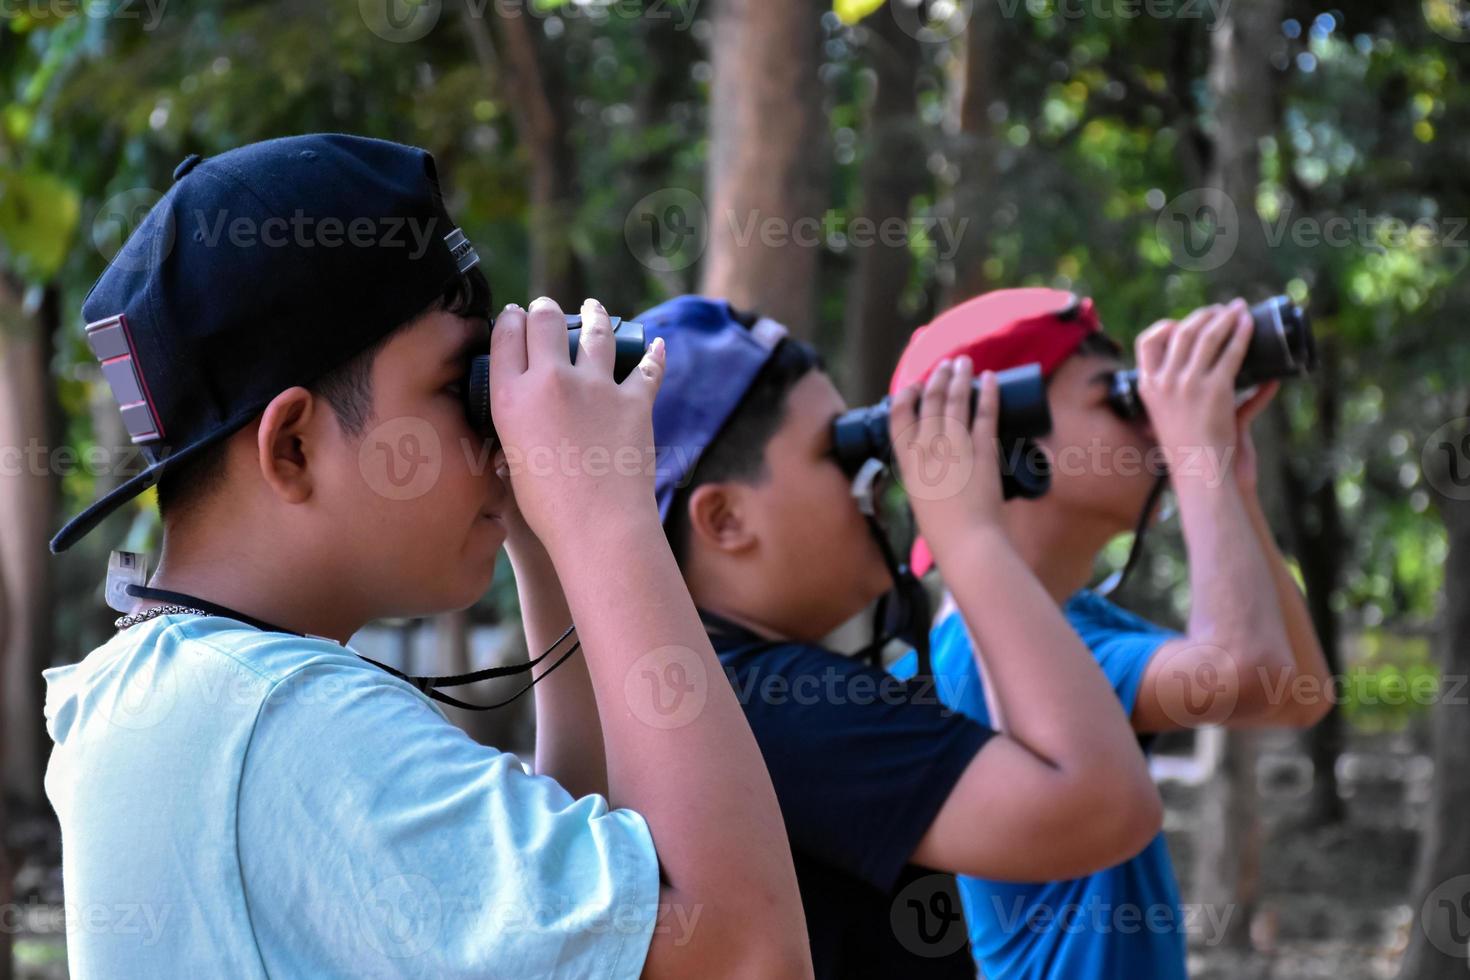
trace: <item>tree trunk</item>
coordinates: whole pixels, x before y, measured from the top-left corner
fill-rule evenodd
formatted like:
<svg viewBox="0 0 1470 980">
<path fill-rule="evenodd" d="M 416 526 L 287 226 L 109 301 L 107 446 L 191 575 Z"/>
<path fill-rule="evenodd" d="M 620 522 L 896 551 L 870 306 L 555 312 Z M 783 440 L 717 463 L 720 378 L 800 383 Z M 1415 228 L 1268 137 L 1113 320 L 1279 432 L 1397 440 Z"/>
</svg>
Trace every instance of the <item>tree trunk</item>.
<svg viewBox="0 0 1470 980">
<path fill-rule="evenodd" d="M 56 519 L 59 488 L 53 465 L 59 430 L 50 392 L 49 366 L 59 314 L 53 290 L 32 308 L 26 305 L 20 286 L 0 277 L 0 445 L 20 448 L 19 466 L 0 471 L 0 558 L 7 595 L 8 620 L 0 625 L 8 633 L 3 667 L 3 748 L 5 787 L 26 807 L 42 803 L 42 777 L 48 746 L 41 709 L 45 692 L 41 672 L 50 662 L 52 654 L 53 575 L 47 541 Z"/>
<path fill-rule="evenodd" d="M 13 903 L 15 870 L 10 860 L 10 844 L 11 836 L 6 817 L 6 786 L 4 758 L 0 755 L 0 909 L 12 908 Z M 4 627 L 9 621 L 4 570 L 4 563 L 0 561 L 0 677 L 4 677 L 7 660 L 9 630 Z M 0 924 L 0 980 L 13 980 L 13 929 Z M 5 731 L 6 704 L 0 698 L 0 732 Z"/>
<path fill-rule="evenodd" d="M 1270 272 L 1264 237 L 1247 232 L 1260 227 L 1254 204 L 1259 172 L 1259 140 L 1275 131 L 1277 108 L 1276 77 L 1269 63 L 1270 40 L 1280 28 L 1281 0 L 1236 3 L 1222 16 L 1211 38 L 1211 58 L 1207 82 L 1218 117 L 1210 183 L 1238 209 L 1239 240 L 1234 258 L 1219 271 L 1216 279 L 1233 290 L 1248 290 Z M 1197 835 L 1194 881 L 1195 900 L 1234 910 L 1224 941 L 1229 945 L 1246 949 L 1250 942 L 1250 926 L 1259 896 L 1262 835 L 1256 774 L 1258 735 L 1248 731 L 1232 731 L 1222 740 L 1220 764 L 1216 776 L 1203 787 Z"/>
<path fill-rule="evenodd" d="M 822 16 L 831 6 L 821 0 L 719 0 L 714 17 L 713 72 L 707 178 L 708 242 L 700 290 L 777 319 L 798 336 L 812 337 L 816 327 L 819 262 L 828 229 L 825 216 L 831 161 L 819 68 L 822 62 Z"/>
<path fill-rule="evenodd" d="M 1465 815 L 1470 814 L 1470 710 L 1443 698 L 1434 704 L 1431 716 L 1431 748 L 1434 764 L 1425 828 L 1421 838 L 1412 904 L 1416 918 L 1399 976 L 1401 980 L 1460 980 L 1466 976 L 1470 936 L 1470 826 Z M 1447 531 L 1449 547 L 1444 567 L 1443 596 L 1443 622 L 1438 644 L 1440 676 L 1465 678 L 1470 672 L 1470 604 L 1465 601 L 1470 592 L 1470 501 L 1435 492 L 1434 499 Z M 1459 432 L 1450 447 L 1452 454 L 1470 438 L 1470 427 L 1462 417 Z M 1450 486 L 1447 472 L 1424 474 L 1431 488 Z M 1460 468 L 1470 463 L 1461 450 L 1458 461 Z M 1470 415 L 1470 406 L 1461 414 Z"/>
<path fill-rule="evenodd" d="M 952 191 L 947 214 L 951 228 L 960 229 L 959 221 L 969 222 L 958 235 L 952 265 L 952 280 L 945 290 L 941 306 L 945 308 L 982 293 L 993 286 L 984 270 L 989 223 L 989 210 L 995 178 L 994 154 L 996 147 L 990 109 L 998 94 L 997 61 L 997 40 L 1001 25 L 998 16 L 971 16 L 966 29 L 964 55 L 957 74 L 958 93 L 954 101 L 956 137 L 954 154 L 958 168 L 958 179 Z"/>
<path fill-rule="evenodd" d="M 900 308 L 912 265 L 908 239 L 910 203 L 925 181 L 925 148 L 915 105 L 920 59 L 919 43 L 890 16 L 873 17 L 866 50 L 877 77 L 877 89 L 870 115 L 861 178 L 862 197 L 857 220 L 878 231 L 870 241 L 854 245 L 855 259 L 849 291 L 846 339 L 849 395 L 860 405 L 876 401 L 887 392 L 889 377 L 916 322 Z"/>
<path fill-rule="evenodd" d="M 1334 337 L 1319 340 L 1319 370 L 1314 385 L 1317 395 L 1316 425 L 1313 430 L 1315 449 L 1305 464 L 1285 458 L 1278 468 L 1285 491 L 1286 512 L 1292 529 L 1293 549 L 1300 564 L 1309 611 L 1332 676 L 1341 676 L 1340 634 L 1338 618 L 1331 605 L 1346 560 L 1347 544 L 1336 489 L 1335 454 L 1340 417 L 1340 355 Z M 1340 707 L 1334 703 L 1326 718 L 1305 735 L 1306 747 L 1313 764 L 1313 778 L 1309 808 L 1303 819 L 1310 825 L 1338 823 L 1346 816 L 1337 781 L 1335 764 L 1343 749 L 1344 733 Z M 1274 427 L 1285 440 L 1289 424 L 1284 409 L 1277 404 L 1270 415 Z"/>
<path fill-rule="evenodd" d="M 530 213 L 527 219 L 530 237 L 530 276 L 528 298 L 545 295 L 557 300 L 564 308 L 579 307 L 586 293 L 585 275 L 571 243 L 576 209 L 576 156 L 569 141 L 569 111 L 556 73 L 546 70 L 532 26 L 540 20 L 523 15 L 487 17 L 467 8 L 463 19 L 474 53 L 490 84 L 509 105 L 520 142 L 528 154 Z"/>
<path fill-rule="evenodd" d="M 1194 826 L 1195 868 L 1190 904 L 1202 904 L 1219 912 L 1231 911 L 1221 945 L 1245 950 L 1250 944 L 1250 926 L 1259 894 L 1262 835 L 1255 771 L 1259 752 L 1256 732 L 1245 730 L 1216 733 L 1214 775 L 1201 788 L 1199 816 Z"/>
</svg>

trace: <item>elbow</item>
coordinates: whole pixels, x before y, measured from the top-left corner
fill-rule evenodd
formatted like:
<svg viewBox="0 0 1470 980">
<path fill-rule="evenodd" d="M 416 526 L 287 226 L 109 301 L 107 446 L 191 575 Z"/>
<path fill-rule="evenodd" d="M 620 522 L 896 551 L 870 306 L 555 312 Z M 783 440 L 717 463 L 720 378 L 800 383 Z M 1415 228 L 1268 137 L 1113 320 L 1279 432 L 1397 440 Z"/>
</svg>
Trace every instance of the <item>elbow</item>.
<svg viewBox="0 0 1470 980">
<path fill-rule="evenodd" d="M 730 969 L 728 975 L 768 978 L 775 980 L 813 980 L 814 974 L 809 945 L 804 935 L 799 942 L 779 943 L 757 943 L 758 949 L 752 950 L 739 958 L 739 962 Z"/>
<path fill-rule="evenodd" d="M 778 980 L 813 980 L 814 975 L 804 916 L 796 915 L 796 924 L 723 914 L 718 924 L 715 918 L 721 912 L 702 909 L 712 916 L 707 919 L 701 916 L 698 925 L 682 937 L 668 937 L 656 931 L 642 975 L 643 980 L 677 980 L 692 976 L 724 976 L 774 978 Z"/>
<path fill-rule="evenodd" d="M 1079 877 L 1119 865 L 1135 857 L 1153 841 L 1163 827 L 1164 809 L 1157 788 L 1148 776 L 1146 768 L 1142 768 L 1142 777 L 1132 774 L 1126 776 L 1113 769 L 1087 787 L 1080 787 L 1071 812 L 1083 817 L 1058 830 L 1075 841 L 1077 866 L 1068 870 L 1067 877 Z"/>
<path fill-rule="evenodd" d="M 1309 728 L 1321 721 L 1331 711 L 1333 694 L 1330 678 L 1316 673 L 1300 671 L 1289 656 L 1284 659 L 1273 652 L 1259 657 L 1241 680 L 1240 697 L 1231 720 L 1291 728 Z"/>
<path fill-rule="evenodd" d="M 1287 728 L 1306 729 L 1313 727 L 1325 719 L 1332 709 L 1334 701 L 1331 680 L 1311 675 L 1298 675 L 1298 682 L 1293 693 L 1287 697 L 1276 713 L 1268 719 L 1272 724 Z"/>
<path fill-rule="evenodd" d="M 1163 805 L 1156 787 L 1151 780 L 1146 779 L 1142 785 L 1132 787 L 1126 797 L 1112 796 L 1104 802 L 1107 807 L 1096 809 L 1099 838 L 1095 846 L 1110 855 L 1108 866 L 1119 864 L 1136 856 L 1150 844 L 1162 829 L 1164 817 Z"/>
<path fill-rule="evenodd" d="M 727 928 L 719 943 L 726 952 L 716 960 L 730 965 L 728 972 L 723 968 L 719 972 L 726 975 L 771 978 L 775 980 L 811 980 L 814 972 L 804 910 L 794 888 L 787 902 L 772 894 L 759 901 L 742 904 L 742 908 L 723 902 L 718 912 Z"/>
</svg>

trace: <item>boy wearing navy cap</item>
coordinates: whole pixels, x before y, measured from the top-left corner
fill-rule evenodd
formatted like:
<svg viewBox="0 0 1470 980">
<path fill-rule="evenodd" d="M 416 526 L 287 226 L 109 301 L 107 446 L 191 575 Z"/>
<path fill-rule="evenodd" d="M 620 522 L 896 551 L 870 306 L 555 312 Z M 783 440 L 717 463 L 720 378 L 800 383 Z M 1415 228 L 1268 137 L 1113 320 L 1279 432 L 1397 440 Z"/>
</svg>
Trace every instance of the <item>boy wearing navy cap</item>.
<svg viewBox="0 0 1470 980">
<path fill-rule="evenodd" d="M 647 330 L 669 342 L 670 366 L 653 411 L 661 462 L 655 483 L 666 532 L 725 669 L 747 713 L 771 774 L 789 833 L 818 977 L 974 977 L 975 971 L 953 887 L 956 872 L 1025 879 L 1086 873 L 1135 854 L 1160 827 L 1161 807 L 1129 728 L 1097 667 L 1000 530 L 1001 479 L 993 448 L 998 392 L 989 376 L 972 433 L 968 417 L 972 374 L 968 361 L 949 363 L 929 381 L 917 413 L 918 388 L 906 389 L 894 405 L 892 429 L 917 520 L 959 582 L 961 607 L 982 613 L 987 642 L 998 654 L 997 688 L 1015 711 L 1015 723 L 1002 735 L 942 706 L 929 688 L 821 646 L 824 637 L 892 586 L 889 571 L 832 452 L 831 425 L 846 406 L 810 348 L 788 337 L 780 324 L 739 313 L 722 301 L 690 296 L 671 301 L 641 316 Z M 923 480 L 944 469 L 947 442 L 974 451 L 970 479 L 945 488 Z"/>
<path fill-rule="evenodd" d="M 1118 346 L 1104 334 L 1092 301 L 1050 288 L 998 290 L 959 304 L 913 334 L 891 385 L 896 391 L 924 379 L 947 359 L 963 355 L 994 371 L 1039 361 L 1047 380 L 1054 430 L 1039 442 L 1052 459 L 1052 490 L 1041 499 L 1007 502 L 1004 524 L 1053 601 L 1086 644 L 1144 742 L 1154 733 L 1207 726 L 1311 726 L 1327 706 L 1325 697 L 1305 702 L 1286 696 L 1301 679 L 1316 683 L 1306 690 L 1326 691 L 1327 668 L 1300 592 L 1276 546 L 1259 503 L 1250 424 L 1276 391 L 1270 383 L 1237 407 L 1233 385 L 1251 337 L 1251 318 L 1243 302 L 1203 308 L 1180 321 L 1160 321 L 1138 338 L 1139 391 L 1151 422 L 1120 418 L 1109 401 L 1110 381 L 1122 365 Z M 976 960 L 987 977 L 1046 980 L 1101 976 L 1185 980 L 1186 923 L 1165 838 L 1160 833 L 1140 854 L 1123 863 L 1089 876 L 1019 884 L 986 874 L 959 880 Z M 1155 485 L 1165 473 L 1176 494 L 1189 558 L 1193 604 L 1184 635 L 1155 626 L 1086 588 L 1097 554 L 1114 536 L 1133 528 L 1155 501 Z M 982 723 L 1007 729 L 1014 707 L 1001 703 L 990 671 L 996 658 L 966 612 L 951 602 L 941 613 L 931 637 L 933 670 L 946 703 Z M 930 546 L 921 539 L 912 555 L 916 572 L 931 566 Z M 900 675 L 915 670 L 912 656 L 894 667 Z M 958 594 L 960 585 L 941 563 L 946 582 Z"/>
<path fill-rule="evenodd" d="M 77 976 L 572 976 L 809 975 L 799 897 L 772 787 L 734 697 L 716 686 L 678 729 L 664 726 L 630 678 L 671 656 L 714 674 L 717 664 L 660 533 L 649 477 L 642 469 L 505 465 L 551 447 L 588 451 L 651 447 L 650 407 L 665 365 L 658 343 L 621 385 L 612 380 L 613 340 L 606 311 L 589 299 L 575 365 L 569 360 L 565 319 L 550 299 L 504 310 L 487 336 L 488 288 L 473 248 L 444 211 L 432 157 L 413 147 L 350 136 L 314 135 L 268 141 L 181 165 L 174 183 L 99 279 L 83 305 L 89 339 L 148 468 L 65 526 L 51 544 L 59 552 L 136 494 L 157 483 L 164 528 L 163 559 L 149 586 L 127 585 L 135 600 L 117 635 L 78 664 L 47 671 L 46 725 L 55 743 L 45 787 L 61 821 L 67 903 L 89 917 L 69 933 L 70 967 Z M 423 689 L 356 656 L 344 641 L 371 619 L 461 609 L 482 594 L 508 538 L 531 648 L 549 648 L 575 617 L 582 653 L 537 688 L 536 774 L 450 725 Z M 491 347 L 490 405 L 508 484 L 467 422 L 461 386 L 469 356 Z"/>
</svg>

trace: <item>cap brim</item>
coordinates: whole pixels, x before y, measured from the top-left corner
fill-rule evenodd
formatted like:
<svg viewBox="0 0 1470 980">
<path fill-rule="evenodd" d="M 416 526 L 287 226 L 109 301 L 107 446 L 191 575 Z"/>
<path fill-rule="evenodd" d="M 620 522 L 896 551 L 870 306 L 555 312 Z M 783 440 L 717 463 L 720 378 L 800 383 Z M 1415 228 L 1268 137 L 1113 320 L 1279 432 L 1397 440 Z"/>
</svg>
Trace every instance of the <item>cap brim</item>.
<svg viewBox="0 0 1470 980">
<path fill-rule="evenodd" d="M 156 484 L 164 472 L 232 434 L 243 426 L 243 422 L 231 427 L 226 427 L 172 453 L 162 460 L 149 466 L 97 500 L 66 523 L 49 542 L 50 553 L 58 554 L 69 548 L 119 508 Z"/>
</svg>

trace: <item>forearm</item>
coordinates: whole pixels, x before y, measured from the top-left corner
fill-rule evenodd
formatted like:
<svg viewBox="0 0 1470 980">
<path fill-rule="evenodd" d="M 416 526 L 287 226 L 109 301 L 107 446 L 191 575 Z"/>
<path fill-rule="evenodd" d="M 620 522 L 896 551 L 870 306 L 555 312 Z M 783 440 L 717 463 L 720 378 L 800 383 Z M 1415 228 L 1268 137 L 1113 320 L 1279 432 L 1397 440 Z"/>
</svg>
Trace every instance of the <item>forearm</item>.
<svg viewBox="0 0 1470 980">
<path fill-rule="evenodd" d="M 578 651 L 561 664 L 552 675 L 538 681 L 533 690 L 536 707 L 535 771 L 555 779 L 574 796 L 609 793 L 601 724 L 584 651 Z M 538 545 L 510 550 L 528 651 L 533 658 L 547 650 L 573 621 L 551 560 Z M 536 670 L 538 677 L 559 660 L 577 639 L 569 636 Z"/>
<path fill-rule="evenodd" d="M 768 938 L 777 939 L 791 924 L 804 922 L 785 830 L 772 784 L 755 740 L 714 652 L 651 507 L 648 520 L 614 527 L 591 521 L 569 538 L 569 550 L 552 554 L 581 636 L 602 722 L 612 803 L 639 811 L 651 828 L 665 875 L 680 899 L 705 906 L 712 937 L 724 922 L 732 928 L 769 929 Z"/>
<path fill-rule="evenodd" d="M 1187 631 L 1189 642 L 1208 644 L 1224 651 L 1238 678 L 1243 692 L 1287 680 L 1292 665 L 1275 572 L 1252 524 L 1243 496 L 1233 483 L 1191 476 L 1174 480 L 1187 555 L 1192 595 Z"/>
<path fill-rule="evenodd" d="M 959 614 L 971 649 L 974 662 L 981 685 L 984 700 L 989 718 L 989 727 L 998 732 L 1003 732 L 1007 730 L 1003 709 L 995 697 L 992 683 L 988 679 L 983 652 L 973 630 L 960 611 L 952 590 L 947 590 L 940 610 L 935 619 L 936 623 L 953 613 Z"/>
<path fill-rule="evenodd" d="M 1263 509 L 1254 493 L 1244 493 L 1243 497 L 1255 536 L 1271 567 L 1277 603 L 1283 622 L 1295 672 L 1296 684 L 1286 689 L 1279 708 L 1263 720 L 1268 723 L 1311 725 L 1318 721 L 1330 706 L 1332 680 L 1329 667 L 1303 594 L 1278 547 Z"/>
<path fill-rule="evenodd" d="M 973 638 L 977 668 L 986 679 L 987 695 L 1004 721 L 1006 734 L 1057 768 L 1102 771 L 1119 766 L 1143 766 L 1133 733 L 1114 693 L 1090 653 L 999 528 L 976 529 L 967 541 L 938 542 L 929 539 Z"/>
</svg>

